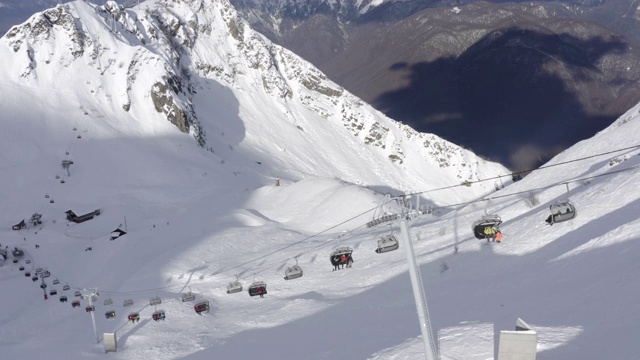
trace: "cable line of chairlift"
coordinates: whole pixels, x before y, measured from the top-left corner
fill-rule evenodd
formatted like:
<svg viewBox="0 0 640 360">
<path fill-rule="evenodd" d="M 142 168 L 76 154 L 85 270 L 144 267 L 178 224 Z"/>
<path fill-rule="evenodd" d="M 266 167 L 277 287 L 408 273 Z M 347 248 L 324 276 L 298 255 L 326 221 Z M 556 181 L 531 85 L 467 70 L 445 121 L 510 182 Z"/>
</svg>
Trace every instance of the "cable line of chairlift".
<svg viewBox="0 0 640 360">
<path fill-rule="evenodd" d="M 566 185 L 569 192 L 568 183 L 577 182 L 637 169 L 640 165 L 592 176 L 513 193 L 505 194 L 458 204 L 442 206 L 438 208 L 454 207 L 511 196 L 543 190 L 560 185 Z M 565 201 L 558 201 L 550 206 L 551 220 L 546 221 L 551 224 L 562 222 L 575 218 L 577 211 L 572 201 L 567 198 Z M 226 272 L 275 254 L 308 240 L 374 210 L 374 208 L 302 240 L 234 267 L 219 270 L 215 274 Z M 489 226 L 498 226 L 503 222 L 498 214 L 486 215 L 472 224 L 472 230 L 477 239 L 484 235 L 484 229 Z M 392 233 L 381 237 L 378 241 L 375 252 L 381 254 L 399 249 L 399 242 Z M 296 264 L 285 270 L 285 280 L 292 280 L 303 277 L 303 269 L 298 263 L 298 257 L 310 251 L 302 253 L 295 257 Z M 353 252 L 352 248 L 344 246 L 335 249 L 330 255 L 331 265 L 346 265 L 333 259 L 344 256 L 350 258 Z M 250 296 L 263 296 L 267 294 L 267 283 L 263 281 L 255 281 L 247 288 Z M 243 288 L 237 275 L 236 280 L 227 284 L 227 295 L 241 292 Z M 32 280 L 42 279 L 41 288 L 46 289 L 44 279 L 50 276 L 49 271 L 38 268 Z M 202 301 L 194 305 L 194 311 L 199 314 L 210 311 L 209 301 Z M 195 300 L 196 296 L 190 288 L 189 292 L 183 293 L 181 297 L 182 302 L 190 302 Z M 164 310 L 155 310 L 151 317 L 156 321 L 166 319 L 166 314 Z M 163 302 L 157 295 L 149 300 L 149 305 L 155 307 Z M 123 308 L 134 306 L 133 298 L 128 298 L 123 301 Z M 113 319 L 116 315 L 115 310 L 111 309 L 104 313 L 107 319 Z M 140 321 L 139 313 L 133 312 L 128 317 L 130 321 Z M 154 291 L 182 285 L 174 285 L 160 288 L 137 291 L 135 293 Z M 328 241 L 310 250 L 314 251 L 319 248 L 328 246 L 331 242 Z M 111 306 L 113 302 L 110 297 L 104 301 L 104 306 Z M 63 287 L 63 292 L 69 291 L 71 287 L 66 283 Z M 60 296 L 60 302 L 67 302 L 67 295 Z M 49 294 L 53 296 L 57 294 L 57 289 L 51 289 Z M 95 311 L 95 306 L 87 306 L 86 311 Z M 266 270 L 281 262 L 280 261 L 264 268 L 261 272 Z M 80 306 L 78 299 L 72 303 L 72 307 Z M 367 225 L 364 224 L 349 232 L 353 233 L 358 229 Z M 74 295 L 82 297 L 81 291 L 76 291 Z M 56 278 L 52 283 L 56 285 L 61 282 Z M 26 271 L 25 276 L 30 277 L 30 272 Z M 20 266 L 20 271 L 25 270 L 24 266 Z M 29 258 L 26 263 L 32 263 Z M 337 238 L 343 237 L 344 233 Z M 134 292 L 126 292 L 130 294 Z"/>
</svg>

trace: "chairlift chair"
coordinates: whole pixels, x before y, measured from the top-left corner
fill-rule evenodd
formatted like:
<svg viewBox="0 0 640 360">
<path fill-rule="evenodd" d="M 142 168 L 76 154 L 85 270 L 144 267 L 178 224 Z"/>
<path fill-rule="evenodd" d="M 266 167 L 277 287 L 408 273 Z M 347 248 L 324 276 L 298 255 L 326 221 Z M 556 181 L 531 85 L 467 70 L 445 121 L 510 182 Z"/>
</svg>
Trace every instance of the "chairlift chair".
<svg viewBox="0 0 640 360">
<path fill-rule="evenodd" d="M 91 312 L 95 311 L 95 306 L 91 305 L 92 306 L 88 306 L 85 308 L 86 312 Z"/>
<path fill-rule="evenodd" d="M 241 283 L 238 281 L 232 281 L 234 282 L 230 282 L 227 286 L 227 294 L 231 294 L 241 292 L 243 288 Z"/>
<path fill-rule="evenodd" d="M 194 305 L 194 309 L 197 314 L 200 314 L 204 312 L 208 313 L 210 309 L 210 305 L 208 301 L 203 301 L 205 302 L 196 303 L 198 304 Z"/>
<path fill-rule="evenodd" d="M 76 300 L 72 302 L 72 306 L 73 308 L 81 306 L 80 305 L 80 301 Z"/>
<path fill-rule="evenodd" d="M 13 259 L 12 263 L 13 262 L 15 264 L 16 264 L 20 261 L 17 259 Z"/>
<path fill-rule="evenodd" d="M 193 293 L 190 288 L 190 291 L 182 295 L 182 302 L 186 302 L 195 300 L 196 297 L 194 293 Z"/>
<path fill-rule="evenodd" d="M 63 287 L 63 291 L 67 291 L 70 290 L 70 286 L 67 284 L 66 283 Z"/>
<path fill-rule="evenodd" d="M 29 260 L 28 258 L 25 262 L 26 264 L 30 264 L 31 262 L 30 258 Z"/>
<path fill-rule="evenodd" d="M 555 223 L 563 222 L 569 220 L 573 219 L 577 215 L 577 211 L 574 204 L 569 200 L 562 202 L 557 202 L 550 206 L 550 210 L 551 214 L 546 221 L 551 225 Z"/>
<path fill-rule="evenodd" d="M 20 271 L 24 271 L 25 269 L 25 267 L 24 266 L 20 266 L 19 269 Z"/>
<path fill-rule="evenodd" d="M 51 282 L 55 285 L 59 284 L 61 282 L 57 279 L 56 279 Z"/>
<path fill-rule="evenodd" d="M 80 291 L 76 291 L 74 294 L 75 297 L 80 297 L 81 299 L 82 295 Z"/>
<path fill-rule="evenodd" d="M 113 300 L 110 298 L 106 299 L 104 301 L 104 306 L 109 306 L 113 304 Z"/>
<path fill-rule="evenodd" d="M 113 310 L 105 312 L 105 315 L 106 319 L 112 319 L 116 318 L 116 314 L 115 310 Z"/>
<path fill-rule="evenodd" d="M 31 276 L 30 272 L 26 271 L 28 272 L 25 272 L 24 276 L 25 274 L 25 277 L 30 277 Z"/>
<path fill-rule="evenodd" d="M 42 289 L 46 289 L 47 288 L 47 284 L 43 282 L 43 283 L 40 284 L 40 288 Z"/>
<path fill-rule="evenodd" d="M 132 299 L 127 299 L 123 301 L 123 306 L 126 307 L 132 306 L 134 303 Z"/>
<path fill-rule="evenodd" d="M 385 236 L 378 240 L 377 245 L 377 249 L 374 251 L 379 254 L 396 250 L 399 248 L 399 243 L 396 237 L 392 234 Z"/>
<path fill-rule="evenodd" d="M 45 194 L 45 198 L 47 198 L 47 199 L 51 197 L 47 194 Z"/>
<path fill-rule="evenodd" d="M 59 300 L 61 302 L 67 302 L 67 296 L 61 296 Z"/>
<path fill-rule="evenodd" d="M 140 314 L 136 312 L 132 313 L 131 312 L 128 316 L 128 320 L 132 322 L 135 322 L 140 320 Z"/>
<path fill-rule="evenodd" d="M 347 263 L 346 262 L 342 262 L 341 258 L 344 254 L 347 258 L 350 258 L 354 250 L 350 247 L 338 247 L 337 249 L 333 251 L 330 255 L 330 261 L 333 266 L 343 265 L 341 264 L 347 265 Z"/>
<path fill-rule="evenodd" d="M 158 311 L 154 311 L 152 315 L 152 318 L 154 321 L 165 320 L 166 316 L 166 315 L 164 310 L 156 310 Z"/>
<path fill-rule="evenodd" d="M 150 306 L 153 306 L 161 304 L 162 301 L 160 297 L 158 296 L 151 298 L 150 302 Z"/>
<path fill-rule="evenodd" d="M 50 295 L 52 296 L 57 295 L 57 291 L 56 289 L 52 289 L 51 291 L 50 289 Z"/>
<path fill-rule="evenodd" d="M 290 280 L 302 277 L 303 276 L 303 272 L 302 268 L 298 265 L 293 265 L 293 266 L 286 269 L 285 271 L 285 275 L 284 279 L 286 280 Z"/>
<path fill-rule="evenodd" d="M 42 272 L 41 276 L 44 278 L 50 277 L 50 273 L 49 271 L 45 271 L 43 272 Z"/>
<path fill-rule="evenodd" d="M 38 276 L 33 276 L 32 279 L 33 282 L 35 282 L 39 279 Z"/>
<path fill-rule="evenodd" d="M 248 290 L 249 294 L 251 297 L 255 296 L 259 296 L 266 295 L 267 293 L 267 286 L 266 282 L 262 281 L 256 281 L 251 284 Z"/>
<path fill-rule="evenodd" d="M 485 232 L 484 232 L 487 227 L 491 227 L 498 226 L 502 223 L 500 216 L 496 214 L 491 215 L 485 215 L 479 220 L 473 223 L 472 228 L 474 235 L 477 239 L 485 239 L 486 237 Z"/>
</svg>

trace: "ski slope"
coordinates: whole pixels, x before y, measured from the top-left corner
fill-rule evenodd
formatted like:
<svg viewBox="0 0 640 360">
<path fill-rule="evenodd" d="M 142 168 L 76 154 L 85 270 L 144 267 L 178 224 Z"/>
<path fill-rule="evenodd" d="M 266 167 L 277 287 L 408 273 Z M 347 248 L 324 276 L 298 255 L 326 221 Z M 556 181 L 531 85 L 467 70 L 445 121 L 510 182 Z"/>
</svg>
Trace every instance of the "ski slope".
<svg viewBox="0 0 640 360">
<path fill-rule="evenodd" d="M 72 147 L 84 157 L 98 159 L 103 166 L 83 172 L 80 159 L 63 185 L 56 181 L 48 152 L 25 146 L 20 164 L 3 161 L 2 246 L 24 248 L 32 262 L 28 267 L 46 267 L 54 277 L 73 287 L 67 294 L 71 300 L 76 289 L 96 288 L 101 292 L 95 309 L 98 333 L 117 332 L 120 350 L 110 356 L 120 359 L 205 359 L 240 359 L 258 357 L 269 359 L 326 359 L 348 354 L 353 359 L 414 359 L 422 353 L 422 343 L 403 251 L 375 254 L 376 239 L 391 232 L 400 238 L 397 224 L 372 228 L 364 226 L 385 197 L 365 188 L 325 177 L 257 186 L 235 183 L 237 176 L 221 173 L 196 155 L 201 149 L 194 146 L 176 150 L 170 141 L 122 141 L 119 149 L 131 155 L 129 164 L 118 158 L 119 166 L 141 169 L 113 174 L 105 165 L 99 140 L 89 146 L 91 130 Z M 538 359 L 633 359 L 637 353 L 638 278 L 639 232 L 638 147 L 576 162 L 572 160 L 633 146 L 640 128 L 637 106 L 605 131 L 570 148 L 549 163 L 570 162 L 538 171 L 490 196 L 488 200 L 440 209 L 436 216 L 424 215 L 413 220 L 411 226 L 431 313 L 433 330 L 443 359 L 487 359 L 497 352 L 496 340 L 500 330 L 510 330 L 519 316 L 539 332 Z M 43 291 L 8 260 L 0 269 L 0 284 L 3 288 L 0 349 L 6 358 L 102 358 L 102 343 L 96 344 L 88 312 L 59 301 L 57 295 L 43 300 Z M 501 214 L 506 243 L 489 245 L 472 237 L 470 224 L 487 212 Z M 544 223 L 550 203 L 567 198 L 565 181 L 579 213 L 574 220 L 549 226 Z M 337 246 L 353 246 L 355 267 L 332 273 L 328 255 Z M 9 229 L 35 201 L 42 205 L 44 225 L 19 231 Z M 181 294 L 190 290 L 211 303 L 211 313 L 197 316 L 192 304 L 180 301 Z M 63 212 L 70 208 L 80 214 L 98 207 L 103 210 L 101 215 L 80 225 L 66 222 Z M 160 296 L 168 318 L 161 322 L 151 321 L 150 297 Z M 245 289 L 256 279 L 268 282 L 268 294 L 262 299 L 248 296 Z M 283 279 L 284 268 L 295 264 L 296 256 L 305 276 L 288 282 Z M 245 287 L 242 293 L 227 295 L 225 285 L 238 276 Z M 110 242 L 109 233 L 124 222 L 126 216 L 128 234 Z M 127 323 L 126 314 L 138 310 L 143 319 L 137 324 Z M 51 205 L 39 189 L 46 187 L 56 201 Z M 112 308 L 117 312 L 116 320 L 105 320 L 104 312 Z M 130 308 L 121 307 L 123 300 L 131 298 L 136 303 Z M 532 196 L 540 200 L 537 206 L 526 205 Z M 102 306 L 106 297 L 114 300 L 113 307 Z M 189 187 L 180 186 L 180 180 L 188 180 Z"/>
</svg>

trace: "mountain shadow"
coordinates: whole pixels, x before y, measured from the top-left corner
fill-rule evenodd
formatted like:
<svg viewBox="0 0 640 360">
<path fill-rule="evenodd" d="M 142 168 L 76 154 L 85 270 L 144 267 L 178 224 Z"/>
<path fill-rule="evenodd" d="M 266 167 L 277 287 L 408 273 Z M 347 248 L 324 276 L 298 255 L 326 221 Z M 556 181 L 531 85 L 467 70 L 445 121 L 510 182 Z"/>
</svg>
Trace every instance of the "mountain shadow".
<svg viewBox="0 0 640 360">
<path fill-rule="evenodd" d="M 540 165 L 567 147 L 596 133 L 611 124 L 620 114 L 612 111 L 610 104 L 619 101 L 596 64 L 606 54 L 627 52 L 628 46 L 617 38 L 605 39 L 597 37 L 584 40 L 565 34 L 549 34 L 515 27 L 489 33 L 457 57 L 448 57 L 414 64 L 396 63 L 388 70 L 407 72 L 409 79 L 407 87 L 382 94 L 374 100 L 374 106 L 390 117 L 414 127 L 418 131 L 434 133 L 450 141 L 469 148 L 475 152 L 517 170 L 529 169 Z M 622 83 L 626 79 L 614 79 Z"/>
</svg>

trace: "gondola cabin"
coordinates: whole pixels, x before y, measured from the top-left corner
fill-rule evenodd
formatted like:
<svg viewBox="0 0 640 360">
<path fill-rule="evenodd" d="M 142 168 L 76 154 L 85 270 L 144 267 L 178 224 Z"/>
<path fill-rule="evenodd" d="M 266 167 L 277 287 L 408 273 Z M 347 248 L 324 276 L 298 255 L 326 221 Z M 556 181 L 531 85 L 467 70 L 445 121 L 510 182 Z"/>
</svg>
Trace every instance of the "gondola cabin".
<svg viewBox="0 0 640 360">
<path fill-rule="evenodd" d="M 95 310 L 95 306 L 91 305 L 92 306 L 88 306 L 85 308 L 86 312 L 94 312 Z"/>
<path fill-rule="evenodd" d="M 128 316 L 128 320 L 132 322 L 136 322 L 140 320 L 140 316 L 139 313 L 135 312 L 134 313 L 130 313 Z"/>
<path fill-rule="evenodd" d="M 227 285 L 227 294 L 231 294 L 241 292 L 243 288 L 241 283 L 239 281 L 235 281 L 230 283 Z"/>
<path fill-rule="evenodd" d="M 349 247 L 339 247 L 330 254 L 330 258 L 331 264 L 335 267 L 342 265 L 348 265 L 349 261 L 352 255 L 353 249 Z"/>
<path fill-rule="evenodd" d="M 500 216 L 496 215 L 486 215 L 479 220 L 473 223 L 472 228 L 474 235 L 477 239 L 486 239 L 485 229 L 489 227 L 499 226 L 502 222 Z"/>
<path fill-rule="evenodd" d="M 286 280 L 290 280 L 302 277 L 303 275 L 303 271 L 301 267 L 297 265 L 293 265 L 295 266 L 290 267 L 285 270 L 285 274 L 284 279 Z"/>
<path fill-rule="evenodd" d="M 59 300 L 61 302 L 67 302 L 67 297 L 65 296 L 61 296 Z"/>
<path fill-rule="evenodd" d="M 157 310 L 152 314 L 152 318 L 154 321 L 165 320 L 166 316 L 165 311 L 163 310 Z"/>
<path fill-rule="evenodd" d="M 557 223 L 567 221 L 573 219 L 577 214 L 575 206 L 571 201 L 568 200 L 564 202 L 559 202 L 554 204 L 550 206 L 550 210 L 551 214 L 549 216 L 546 220 L 547 223 L 551 225 Z"/>
<path fill-rule="evenodd" d="M 115 319 L 116 317 L 116 312 L 113 310 L 105 312 L 105 318 L 108 319 Z"/>
<path fill-rule="evenodd" d="M 393 234 L 385 236 L 378 240 L 377 245 L 377 249 L 374 251 L 379 254 L 396 250 L 399 248 L 399 243 L 397 239 Z"/>
<path fill-rule="evenodd" d="M 72 302 L 72 306 L 73 308 L 81 306 L 80 305 L 80 301 L 76 300 Z"/>
<path fill-rule="evenodd" d="M 251 284 L 248 290 L 249 294 L 251 297 L 256 296 L 262 296 L 267 294 L 267 286 L 266 282 L 262 281 L 258 281 Z"/>
<path fill-rule="evenodd" d="M 150 302 L 150 306 L 155 306 L 161 304 L 162 301 L 160 297 L 156 296 L 156 297 L 151 298 Z"/>
<path fill-rule="evenodd" d="M 182 302 L 187 302 L 195 300 L 196 297 L 194 293 L 190 291 L 188 292 L 183 294 L 182 297 Z"/>
<path fill-rule="evenodd" d="M 208 301 L 204 301 L 206 302 L 201 302 L 195 305 L 194 304 L 194 309 L 197 314 L 208 313 L 210 309 L 210 306 Z"/>
<path fill-rule="evenodd" d="M 127 299 L 123 301 L 123 306 L 126 307 L 132 306 L 134 303 L 132 299 Z"/>
</svg>

